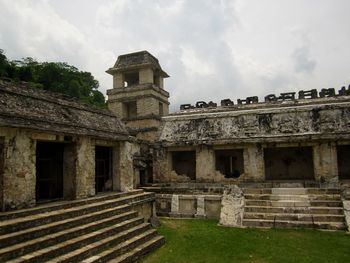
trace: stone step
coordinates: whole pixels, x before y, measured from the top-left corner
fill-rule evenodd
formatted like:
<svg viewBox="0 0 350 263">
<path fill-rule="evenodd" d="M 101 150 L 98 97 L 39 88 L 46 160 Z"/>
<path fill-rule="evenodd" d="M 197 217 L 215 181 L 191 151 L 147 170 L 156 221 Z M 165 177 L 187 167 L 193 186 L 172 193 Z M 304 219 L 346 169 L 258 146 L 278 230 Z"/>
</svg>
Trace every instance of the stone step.
<svg viewBox="0 0 350 263">
<path fill-rule="evenodd" d="M 342 208 L 342 202 L 340 201 L 321 201 L 323 200 L 308 201 L 282 200 L 278 201 L 268 200 L 258 200 L 248 199 L 246 200 L 245 201 L 245 205 L 248 206 L 262 206 L 283 207 L 338 207 Z"/>
<path fill-rule="evenodd" d="M 55 211 L 63 209 L 67 209 L 73 207 L 80 206 L 92 203 L 125 197 L 137 194 L 143 193 L 143 189 L 134 190 L 127 192 L 123 192 L 113 193 L 115 192 L 99 194 L 93 197 L 88 198 L 84 199 L 64 201 L 53 202 L 53 203 L 40 204 L 32 208 L 30 208 L 0 213 L 0 221 L 14 219 L 21 217 L 26 217 L 42 213 L 46 213 L 51 211 Z"/>
<path fill-rule="evenodd" d="M 294 221 L 316 222 L 344 222 L 345 218 L 344 215 L 314 214 L 299 214 L 277 213 L 251 213 L 248 212 L 244 213 L 244 219 L 256 219 L 273 220 Z"/>
<path fill-rule="evenodd" d="M 143 256 L 160 247 L 165 243 L 165 241 L 164 237 L 160 236 L 156 236 L 150 240 L 138 246 L 129 252 L 125 253 L 114 259 L 109 262 L 113 263 L 131 263 L 135 262 Z M 92 256 L 89 261 L 89 259 L 82 261 L 85 263 L 95 262 L 99 262 L 100 261 L 96 260 Z M 111 248 L 109 251 L 113 253 L 115 250 L 115 248 Z"/>
<path fill-rule="evenodd" d="M 273 189 L 281 189 L 283 190 L 274 190 L 274 194 L 278 193 L 285 194 L 293 192 L 293 190 L 289 191 L 290 188 L 248 188 L 243 188 L 244 193 L 247 194 L 271 194 L 273 193 Z M 340 189 L 338 188 L 300 188 L 304 190 L 299 190 L 302 192 L 306 194 L 340 194 Z M 291 188 L 292 189 L 299 189 L 297 188 Z"/>
<path fill-rule="evenodd" d="M 299 201 L 318 200 L 326 201 L 327 200 L 333 201 L 335 200 L 340 202 L 341 198 L 340 194 L 318 194 L 298 195 L 286 195 L 278 194 L 280 195 L 270 194 L 246 194 L 244 195 L 245 199 L 266 200 L 292 200 Z"/>
<path fill-rule="evenodd" d="M 133 195 L 109 200 L 97 201 L 99 202 L 91 203 L 85 205 L 73 207 L 56 211 L 52 211 L 45 213 L 36 214 L 31 216 L 25 217 L 21 217 L 0 222 L 0 235 L 23 230 L 29 228 L 31 228 L 45 224 L 51 223 L 57 221 L 79 216 L 86 214 L 118 206 L 125 204 L 129 204 L 133 202 L 137 202 L 143 200 L 147 200 L 155 195 L 148 193 L 141 193 Z"/>
<path fill-rule="evenodd" d="M 128 238 L 121 241 L 118 235 L 109 237 L 104 240 L 100 242 L 96 242 L 86 247 L 81 248 L 72 252 L 56 258 L 51 259 L 50 262 L 55 263 L 64 263 L 87 262 L 105 262 L 121 255 L 128 252 L 133 249 L 151 240 L 157 236 L 156 230 L 152 229 L 148 229 L 148 230 Z"/>
<path fill-rule="evenodd" d="M 290 206 L 290 207 L 258 206 L 245 206 L 244 210 L 245 212 L 266 213 L 288 213 L 293 214 L 291 213 L 300 214 L 320 214 L 339 215 L 343 215 L 343 208 L 339 207 L 296 207 Z"/>
<path fill-rule="evenodd" d="M 32 228 L 21 230 L 22 231 L 13 232 L 4 235 L 0 235 L 0 248 L 12 245 L 29 240 L 37 238 L 54 233 L 86 224 L 93 222 L 96 226 L 96 227 L 103 224 L 106 225 L 110 223 L 117 223 L 123 220 L 127 220 L 133 218 L 137 216 L 137 212 L 131 210 L 130 206 L 126 205 L 122 205 L 122 206 L 110 208 L 108 209 L 95 212 L 76 217 L 74 217 L 59 221 L 56 221 L 52 223 L 46 224 Z"/>
<path fill-rule="evenodd" d="M 125 246 L 131 246 L 128 244 L 124 244 L 109 248 L 109 249 L 97 255 L 95 255 L 82 261 L 82 263 L 108 262 L 112 263 L 119 263 L 124 262 L 122 263 L 130 262 L 128 263 L 138 262 L 137 260 L 148 253 L 162 246 L 165 242 L 164 237 L 160 236 L 155 236 L 149 240 L 135 247 L 135 244 L 132 245 L 134 248 L 128 252 L 120 254 L 120 249 L 126 250 L 121 247 Z M 120 255 L 118 256 L 116 258 L 116 255 Z"/>
<path fill-rule="evenodd" d="M 295 181 L 293 182 L 288 180 L 286 181 L 282 180 L 278 181 L 274 181 L 256 182 L 251 182 L 241 183 L 240 185 L 241 187 L 250 188 L 318 188 L 320 187 L 320 183 L 315 181 L 302 181 L 304 180 L 299 181 Z"/>
<path fill-rule="evenodd" d="M 71 240 L 77 237 L 83 237 L 83 236 L 94 232 L 99 234 L 100 239 L 102 234 L 107 231 L 114 233 L 117 231 L 123 231 L 129 228 L 143 223 L 143 218 L 133 217 L 135 218 L 128 219 L 121 222 L 116 223 L 110 222 L 110 224 L 104 225 L 102 221 L 100 225 L 99 222 L 94 222 L 86 225 L 82 224 L 81 226 L 66 230 L 23 242 L 15 245 L 0 249 L 0 261 L 8 260 L 17 257 L 24 255 L 24 254 L 51 246 L 54 246 L 58 244 L 66 241 Z M 84 242 L 86 243 L 86 239 Z"/>
<path fill-rule="evenodd" d="M 54 262 L 65 261 L 62 259 L 71 258 L 66 262 L 79 262 L 81 259 L 99 252 L 114 244 L 124 242 L 129 239 L 148 231 L 149 231 L 151 225 L 143 223 L 121 231 L 119 226 L 127 224 L 126 222 L 110 227 L 89 233 L 60 243 L 55 245 L 44 248 L 11 260 L 11 262 L 43 262 L 47 261 Z"/>
<path fill-rule="evenodd" d="M 243 225 L 247 227 L 265 227 L 270 228 L 274 227 L 287 228 L 315 228 L 319 229 L 338 230 L 344 230 L 346 227 L 345 223 L 341 222 L 319 222 L 297 221 L 290 221 L 276 220 L 250 219 L 244 219 L 243 221 Z"/>
</svg>

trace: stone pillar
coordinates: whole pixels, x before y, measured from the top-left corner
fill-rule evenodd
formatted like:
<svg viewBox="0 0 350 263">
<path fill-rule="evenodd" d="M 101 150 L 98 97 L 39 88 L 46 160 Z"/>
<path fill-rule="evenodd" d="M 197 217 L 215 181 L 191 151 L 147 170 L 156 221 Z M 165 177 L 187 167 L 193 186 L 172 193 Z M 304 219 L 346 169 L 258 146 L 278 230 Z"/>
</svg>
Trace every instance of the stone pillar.
<svg viewBox="0 0 350 263">
<path fill-rule="evenodd" d="M 77 139 L 76 148 L 76 160 L 75 195 L 76 198 L 83 198 L 95 195 L 95 148 L 90 138 L 86 137 L 81 137 Z"/>
<path fill-rule="evenodd" d="M 313 153 L 314 173 L 315 179 L 318 181 L 328 183 L 336 183 L 339 181 L 338 178 L 337 154 L 336 144 L 331 142 L 327 143 L 321 143 L 317 145 L 313 146 Z"/>
<path fill-rule="evenodd" d="M 173 215 L 177 215 L 179 212 L 179 196 L 174 194 L 172 195 L 171 204 L 171 210 L 170 214 Z"/>
<path fill-rule="evenodd" d="M 153 83 L 153 70 L 151 68 L 147 68 L 145 69 L 141 69 L 139 72 L 139 82 L 140 84 L 144 84 Z"/>
<path fill-rule="evenodd" d="M 264 161 L 263 148 L 259 145 L 249 145 L 244 148 L 243 154 L 244 160 L 244 176 L 243 180 L 254 181 L 265 181 Z"/>
<path fill-rule="evenodd" d="M 348 227 L 348 231 L 350 231 L 350 201 L 348 200 L 343 200 L 344 213 L 346 221 L 347 227 Z"/>
<path fill-rule="evenodd" d="M 133 158 L 134 154 L 139 152 L 139 147 L 137 144 L 130 142 L 125 141 L 120 143 L 119 152 L 119 156 L 118 171 L 119 179 L 117 183 L 118 189 L 118 190 L 123 191 L 129 191 L 133 189 L 134 189 L 134 176 L 136 176 L 136 172 L 133 165 Z"/>
<path fill-rule="evenodd" d="M 115 73 L 117 74 L 113 75 L 113 88 L 124 88 L 124 78 L 122 73 Z"/>
<path fill-rule="evenodd" d="M 76 145 L 75 143 L 71 143 L 69 144 L 65 144 L 64 146 L 63 161 L 63 197 L 66 199 L 74 199 L 76 196 L 76 165 L 76 161 L 77 152 Z"/>
<path fill-rule="evenodd" d="M 155 150 L 153 161 L 153 174 L 154 176 L 153 181 L 156 183 L 160 183 L 169 182 L 171 181 L 172 167 L 172 161 L 171 154 L 172 153 L 168 152 L 167 148 L 160 147 Z"/>
<path fill-rule="evenodd" d="M 197 203 L 197 210 L 195 216 L 195 217 L 204 218 L 206 217 L 205 208 L 205 197 L 200 195 L 198 195 L 197 197 L 196 195 Z"/>
<path fill-rule="evenodd" d="M 5 135 L 4 152 L 4 156 L 3 189 L 3 205 L 5 210 L 34 206 L 36 202 L 36 195 L 35 191 L 36 185 L 36 170 L 35 166 L 36 162 L 36 142 L 30 138 L 29 134 L 24 131 L 13 131 L 13 134 Z"/>
<path fill-rule="evenodd" d="M 162 89 L 164 89 L 164 82 L 163 77 L 159 76 L 159 87 Z"/>
<path fill-rule="evenodd" d="M 244 195 L 242 189 L 235 185 L 232 185 L 224 190 L 224 191 L 221 203 L 220 224 L 226 226 L 241 227 L 243 222 L 244 206 Z"/>
<path fill-rule="evenodd" d="M 196 181 L 201 182 L 209 182 L 214 181 L 215 167 L 215 159 L 214 152 L 211 147 L 205 146 L 206 145 L 202 145 L 197 148 L 196 155 Z"/>
</svg>

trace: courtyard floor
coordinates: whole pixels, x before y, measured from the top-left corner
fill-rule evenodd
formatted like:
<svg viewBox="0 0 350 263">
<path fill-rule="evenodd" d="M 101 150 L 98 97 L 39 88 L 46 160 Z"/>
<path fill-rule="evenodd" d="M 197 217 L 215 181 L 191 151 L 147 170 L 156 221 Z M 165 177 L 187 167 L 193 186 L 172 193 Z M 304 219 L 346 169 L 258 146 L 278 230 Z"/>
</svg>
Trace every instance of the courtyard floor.
<svg viewBox="0 0 350 263">
<path fill-rule="evenodd" d="M 330 262 L 334 263 L 339 262 L 350 262 L 350 234 L 339 231 L 336 232 L 307 229 L 273 229 L 231 228 L 219 226 L 217 220 L 189 219 L 165 219 L 161 219 L 162 224 L 158 229 L 159 233 L 165 236 L 166 240 L 165 245 L 142 260 L 141 263 L 209 263 L 213 262 L 217 263 L 224 262 L 230 263 L 239 262 L 254 262 L 258 263 L 269 262 L 296 262 L 300 263 L 307 262 Z"/>
</svg>

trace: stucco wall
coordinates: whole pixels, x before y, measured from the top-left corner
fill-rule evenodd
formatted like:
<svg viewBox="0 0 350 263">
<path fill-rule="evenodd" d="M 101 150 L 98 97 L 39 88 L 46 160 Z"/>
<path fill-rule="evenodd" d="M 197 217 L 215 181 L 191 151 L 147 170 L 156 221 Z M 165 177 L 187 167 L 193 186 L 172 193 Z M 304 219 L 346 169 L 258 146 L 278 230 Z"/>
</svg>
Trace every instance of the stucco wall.
<svg viewBox="0 0 350 263">
<path fill-rule="evenodd" d="M 95 195 L 95 149 L 93 144 L 90 138 L 86 137 L 82 137 L 77 140 L 76 145 L 76 175 L 75 179 L 76 183 L 75 198 L 82 198 Z"/>
<path fill-rule="evenodd" d="M 33 206 L 35 203 L 35 186 L 36 182 L 35 177 L 35 141 L 30 138 L 30 133 L 14 129 L 6 129 L 2 128 L 0 131 L 0 136 L 4 136 L 4 156 L 5 154 L 4 163 L 3 186 L 3 201 L 5 210 L 24 207 Z"/>
<path fill-rule="evenodd" d="M 139 152 L 139 145 L 131 142 L 120 142 L 119 151 L 119 159 L 118 170 L 119 178 L 118 187 L 120 191 L 129 191 L 133 189 L 134 189 L 134 178 L 139 175 L 137 170 L 133 168 L 133 158 L 134 154 Z"/>
</svg>

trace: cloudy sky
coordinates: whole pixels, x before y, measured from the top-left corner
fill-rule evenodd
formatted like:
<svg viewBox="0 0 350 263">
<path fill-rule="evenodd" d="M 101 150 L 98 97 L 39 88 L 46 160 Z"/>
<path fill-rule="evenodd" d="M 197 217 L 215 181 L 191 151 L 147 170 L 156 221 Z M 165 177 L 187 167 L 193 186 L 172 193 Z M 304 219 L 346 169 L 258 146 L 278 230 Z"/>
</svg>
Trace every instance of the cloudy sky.
<svg viewBox="0 0 350 263">
<path fill-rule="evenodd" d="M 41 61 L 59 61 L 66 62 L 86 71 L 90 71 L 100 81 L 100 90 L 104 92 L 112 87 L 112 77 L 104 72 L 113 65 L 118 55 L 141 50 L 148 50 L 158 58 L 163 68 L 171 77 L 165 81 L 166 88 L 170 93 L 171 111 L 177 110 L 181 103 L 194 103 L 199 100 L 220 102 L 223 98 L 235 99 L 256 95 L 262 99 L 265 94 L 333 87 L 337 89 L 350 83 L 350 0 L 138 0 L 0 0 L 0 47 L 11 60 L 29 56 Z"/>
</svg>

